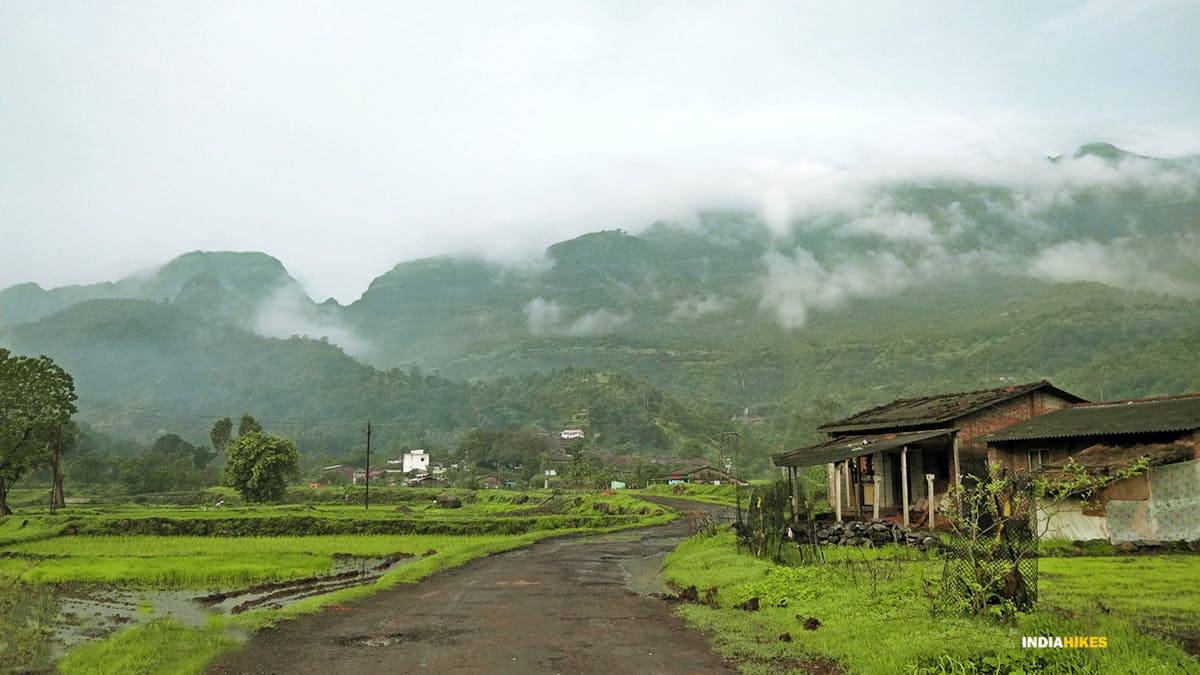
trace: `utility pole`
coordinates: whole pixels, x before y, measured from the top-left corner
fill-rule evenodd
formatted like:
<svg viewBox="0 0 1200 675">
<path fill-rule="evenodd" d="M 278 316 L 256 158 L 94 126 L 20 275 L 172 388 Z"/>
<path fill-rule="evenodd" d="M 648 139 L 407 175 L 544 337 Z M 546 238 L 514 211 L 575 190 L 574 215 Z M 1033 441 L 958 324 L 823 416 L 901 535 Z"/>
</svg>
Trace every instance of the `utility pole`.
<svg viewBox="0 0 1200 675">
<path fill-rule="evenodd" d="M 366 460 L 365 481 L 366 489 L 364 502 L 365 506 L 365 510 L 369 510 L 369 501 L 370 471 L 370 456 L 371 444 L 372 426 L 368 417 L 366 428 Z"/>
<path fill-rule="evenodd" d="M 740 446 L 740 434 L 735 431 L 721 433 L 721 457 L 724 458 L 727 448 L 732 447 L 733 463 L 732 470 L 732 474 L 734 481 L 736 505 L 737 519 L 738 524 L 742 522 L 742 517 L 740 497 L 740 481 L 737 474 L 738 470 L 738 457 Z"/>
</svg>

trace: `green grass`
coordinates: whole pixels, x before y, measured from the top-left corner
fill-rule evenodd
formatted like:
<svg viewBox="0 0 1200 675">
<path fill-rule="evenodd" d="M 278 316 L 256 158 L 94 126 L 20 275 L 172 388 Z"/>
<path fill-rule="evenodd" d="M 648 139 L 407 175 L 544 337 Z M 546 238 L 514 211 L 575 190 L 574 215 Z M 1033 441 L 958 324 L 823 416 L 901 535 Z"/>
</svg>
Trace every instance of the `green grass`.
<svg viewBox="0 0 1200 675">
<path fill-rule="evenodd" d="M 736 505 L 737 499 L 734 485 L 718 485 L 687 484 L 665 485 L 660 484 L 633 491 L 631 493 L 663 497 L 684 499 L 732 507 Z M 743 507 L 749 498 L 751 488 L 740 487 Z"/>
<path fill-rule="evenodd" d="M 525 504 L 512 504 L 515 492 L 481 491 L 462 509 L 444 510 L 417 501 L 401 513 L 385 506 L 365 514 L 361 507 L 332 504 L 219 508 L 123 505 L 71 510 L 59 515 L 0 520 L 0 587 L 32 589 L 27 594 L 63 583 L 102 583 L 110 587 L 234 589 L 265 582 L 290 580 L 330 572 L 335 554 L 378 557 L 404 552 L 416 556 L 374 582 L 307 599 L 281 609 L 257 610 L 231 617 L 217 617 L 201 628 L 159 618 L 127 628 L 106 640 L 74 648 L 58 665 L 62 672 L 200 672 L 215 656 L 241 643 L 225 633 L 252 631 L 339 603 L 367 596 L 400 583 L 411 583 L 475 558 L 523 546 L 547 537 L 580 533 L 602 533 L 667 522 L 676 516 L 628 495 L 533 494 Z M 400 519 L 418 524 L 460 522 L 466 531 L 493 530 L 498 533 L 483 535 L 430 534 L 294 536 L 93 536 L 78 534 L 99 525 L 149 524 L 166 531 L 185 527 L 187 523 L 223 518 L 236 527 L 251 522 L 294 524 L 296 514 L 357 527 Z M 41 618 L 22 617 L 8 633 L 30 628 L 45 641 Z M 32 644 L 24 663 L 37 665 L 47 651 Z M 502 531 L 513 522 L 525 530 L 512 533 Z M 28 605 L 14 596 L 12 606 Z M 14 591 L 0 591 L 0 601 Z"/>
<path fill-rule="evenodd" d="M 84 645 L 67 654 L 58 664 L 58 671 L 66 675 L 78 674 L 95 675 L 138 673 L 202 673 L 211 661 L 221 654 L 237 647 L 241 642 L 226 632 L 223 621 L 214 621 L 206 627 L 192 627 L 173 620 L 159 619 L 119 632 L 108 640 Z"/>
<path fill-rule="evenodd" d="M 1123 564 L 1128 558 L 1043 560 L 1042 605 L 1039 611 L 1020 617 L 1016 625 L 965 617 L 931 617 L 930 604 L 922 592 L 923 582 L 939 579 L 941 561 L 858 557 L 858 552 L 831 549 L 827 558 L 835 561 L 820 568 L 794 569 L 736 553 L 731 532 L 689 539 L 666 559 L 666 579 L 680 587 L 717 588 L 716 608 L 698 604 L 682 605 L 679 611 L 692 625 L 712 632 L 715 650 L 748 672 L 773 672 L 818 656 L 835 660 L 850 673 L 945 672 L 980 672 L 991 663 L 1001 671 L 1084 673 L 1135 672 L 1200 672 L 1200 665 L 1177 646 L 1137 628 L 1140 619 L 1162 626 L 1168 621 L 1185 621 L 1195 628 L 1200 610 L 1200 559 L 1140 557 Z M 1111 647 L 1101 650 L 1021 650 L 1021 635 L 1108 635 Z M 1119 598 L 1122 611 L 1097 612 L 1096 599 Z M 761 610 L 753 613 L 732 608 L 751 597 L 759 597 Z M 802 622 L 813 616 L 821 622 L 818 630 L 805 630 Z M 789 642 L 779 639 L 785 632 L 793 639 Z"/>
</svg>

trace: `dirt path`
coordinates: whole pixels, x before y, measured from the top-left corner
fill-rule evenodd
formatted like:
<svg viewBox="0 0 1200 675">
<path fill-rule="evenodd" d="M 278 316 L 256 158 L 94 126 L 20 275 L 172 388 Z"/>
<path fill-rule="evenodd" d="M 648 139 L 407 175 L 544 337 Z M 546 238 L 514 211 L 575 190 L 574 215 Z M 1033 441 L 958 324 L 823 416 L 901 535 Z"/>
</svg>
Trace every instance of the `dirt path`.
<svg viewBox="0 0 1200 675">
<path fill-rule="evenodd" d="M 662 558 L 689 534 L 686 518 L 670 524 L 598 537 L 550 540 L 516 551 L 480 559 L 413 585 L 406 585 L 257 633 L 245 649 L 214 664 L 211 673 L 406 673 L 422 671 L 437 673 L 583 673 L 588 672 L 689 673 L 735 672 L 728 664 L 710 652 L 704 635 L 688 628 L 672 613 L 673 605 L 653 595 Z"/>
</svg>

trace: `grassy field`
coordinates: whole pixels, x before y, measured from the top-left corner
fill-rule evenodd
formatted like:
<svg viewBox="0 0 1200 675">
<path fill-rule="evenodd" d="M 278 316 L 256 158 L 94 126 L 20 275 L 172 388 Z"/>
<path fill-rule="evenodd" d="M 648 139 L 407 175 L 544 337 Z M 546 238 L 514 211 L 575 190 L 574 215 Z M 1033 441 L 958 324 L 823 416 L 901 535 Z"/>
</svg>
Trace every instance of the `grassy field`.
<svg viewBox="0 0 1200 675">
<path fill-rule="evenodd" d="M 716 485 L 682 484 L 668 485 L 660 484 L 647 487 L 633 492 L 653 496 L 678 498 L 733 507 L 736 503 L 735 487 L 731 485 Z M 742 501 L 749 500 L 750 488 L 740 487 Z"/>
<path fill-rule="evenodd" d="M 714 648 L 749 673 L 827 668 L 832 660 L 849 673 L 998 673 L 1021 672 L 1072 673 L 1200 673 L 1200 663 L 1179 646 L 1194 639 L 1200 623 L 1200 557 L 1185 555 L 1041 559 L 1041 602 L 1037 611 L 1019 616 L 1014 624 L 964 617 L 931 616 L 931 602 L 922 589 L 940 577 L 942 563 L 923 554 L 907 553 L 899 557 L 885 548 L 870 554 L 858 549 L 832 549 L 824 567 L 781 566 L 736 552 L 732 533 L 721 532 L 688 540 L 666 559 L 666 579 L 681 588 L 695 585 L 704 599 L 706 589 L 716 588 L 715 605 L 685 604 L 679 610 L 691 624 L 714 633 Z M 1021 636 L 1107 636 L 1107 649 L 1021 649 Z M 734 607 L 756 596 L 760 610 L 744 611 Z"/>
<path fill-rule="evenodd" d="M 49 669 L 54 664 L 61 673 L 197 672 L 219 654 L 240 644 L 249 633 L 280 621 L 419 579 L 469 560 L 563 534 L 609 531 L 669 521 L 671 514 L 628 495 L 533 492 L 523 495 L 506 491 L 458 492 L 462 508 L 436 508 L 433 498 L 444 490 L 381 489 L 370 510 L 317 496 L 319 502 L 278 506 L 192 505 L 89 504 L 61 510 L 56 516 L 25 507 L 19 515 L 0 519 L 0 641 L 0 672 Z M 51 650 L 58 598 L 89 589 L 224 591 L 330 575 L 340 560 L 396 558 L 405 560 L 369 583 L 333 591 L 279 608 L 257 609 L 234 615 L 211 614 L 199 621 L 183 622 L 160 614 L 150 602 L 129 620 L 137 624 L 102 640 L 75 647 L 55 665 Z M 288 533 L 282 536 L 252 536 L 260 531 Z M 375 530 L 398 530 L 401 534 L 370 534 Z"/>
</svg>

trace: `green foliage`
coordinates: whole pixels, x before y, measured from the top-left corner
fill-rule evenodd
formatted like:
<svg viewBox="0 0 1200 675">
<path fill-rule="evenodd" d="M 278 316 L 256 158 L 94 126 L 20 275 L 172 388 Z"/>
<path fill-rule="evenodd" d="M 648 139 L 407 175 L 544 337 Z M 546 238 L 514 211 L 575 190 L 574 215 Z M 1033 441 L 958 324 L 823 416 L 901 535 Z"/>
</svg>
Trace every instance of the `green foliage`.
<svg viewBox="0 0 1200 675">
<path fill-rule="evenodd" d="M 1015 672 L 1089 673 L 1144 672 L 1200 672 L 1200 664 L 1171 642 L 1174 630 L 1199 624 L 1200 598 L 1193 582 L 1196 566 L 1184 572 L 1187 556 L 1149 556 L 1134 558 L 1078 558 L 1047 561 L 1042 610 L 1018 616 L 1015 624 L 1000 624 L 981 617 L 943 616 L 931 619 L 920 590 L 922 582 L 939 575 L 939 559 L 879 560 L 890 571 L 873 580 L 867 566 L 833 563 L 821 568 L 789 568 L 735 552 L 733 532 L 724 531 L 714 536 L 695 537 L 681 544 L 663 563 L 667 578 L 678 587 L 718 588 L 717 608 L 699 604 L 680 605 L 679 611 L 693 626 L 712 632 L 714 650 L 749 672 L 779 672 L 816 655 L 835 661 L 843 671 L 861 674 Z M 1108 636 L 1108 649 L 1021 650 L 1020 637 L 1025 636 Z M 733 607 L 749 597 L 760 597 L 760 611 L 750 613 Z M 807 618 L 820 620 L 817 630 L 802 629 Z M 1160 605 L 1176 608 L 1167 617 L 1156 608 Z M 785 631 L 793 638 L 789 643 L 778 640 Z"/>
<path fill-rule="evenodd" d="M 1055 479 L 1039 479 L 1036 487 L 1053 501 L 1063 501 L 1070 498 L 1076 498 L 1086 508 L 1097 508 L 1101 506 L 1100 499 L 1104 488 L 1116 482 L 1143 474 L 1149 469 L 1149 457 L 1142 456 L 1134 465 L 1111 472 L 1101 472 L 1079 465 L 1073 457 L 1068 458 L 1067 464 L 1062 467 L 1061 476 Z"/>
<path fill-rule="evenodd" d="M 224 417 L 215 421 L 210 429 L 209 436 L 214 450 L 219 453 L 223 453 L 232 440 L 232 420 L 228 417 Z"/>
<path fill-rule="evenodd" d="M 7 495 L 12 484 L 32 469 L 50 460 L 52 453 L 51 445 L 76 411 L 74 402 L 77 398 L 72 377 L 51 359 L 45 355 L 34 358 L 12 354 L 7 349 L 0 347 L 0 517 L 8 514 Z"/>
<path fill-rule="evenodd" d="M 237 490 L 249 502 L 266 502 L 281 501 L 286 492 L 287 483 L 298 471 L 299 454 L 294 443 L 287 439 L 264 434 L 260 431 L 250 431 L 240 436 L 227 447 L 224 474 L 224 484 Z"/>
<path fill-rule="evenodd" d="M 238 438 L 251 433 L 263 433 L 263 427 L 251 414 L 247 413 L 240 418 L 238 429 Z"/>
<path fill-rule="evenodd" d="M 206 447 L 196 447 L 174 434 L 169 434 L 160 437 L 138 457 L 125 459 L 119 463 L 118 476 L 127 493 L 135 495 L 147 493 L 197 489 L 205 484 L 206 477 L 202 470 L 212 455 Z"/>
<path fill-rule="evenodd" d="M 964 612 L 974 615 L 1013 620 L 1018 612 L 1031 610 L 1037 600 L 1037 540 L 1035 524 L 1035 500 L 1038 490 L 1031 480 L 999 465 L 991 465 L 987 478 L 968 488 L 951 487 L 948 498 L 959 505 L 948 514 L 952 533 L 950 544 L 953 552 L 947 560 L 937 593 L 928 593 L 934 612 Z"/>
<path fill-rule="evenodd" d="M 38 588 L 22 582 L 9 580 L 4 591 L 0 593 L 0 664 L 5 672 L 39 672 L 49 669 L 50 659 L 49 640 L 53 631 L 53 620 L 58 608 L 57 599 L 43 588 Z"/>
<path fill-rule="evenodd" d="M 191 627 L 171 619 L 160 619 L 121 631 L 109 640 L 84 645 L 74 650 L 59 662 L 58 670 L 65 675 L 80 674 L 102 674 L 123 675 L 129 673 L 201 673 L 216 656 L 239 645 L 239 640 L 227 634 L 222 625 L 216 622 L 201 628 Z"/>
</svg>

